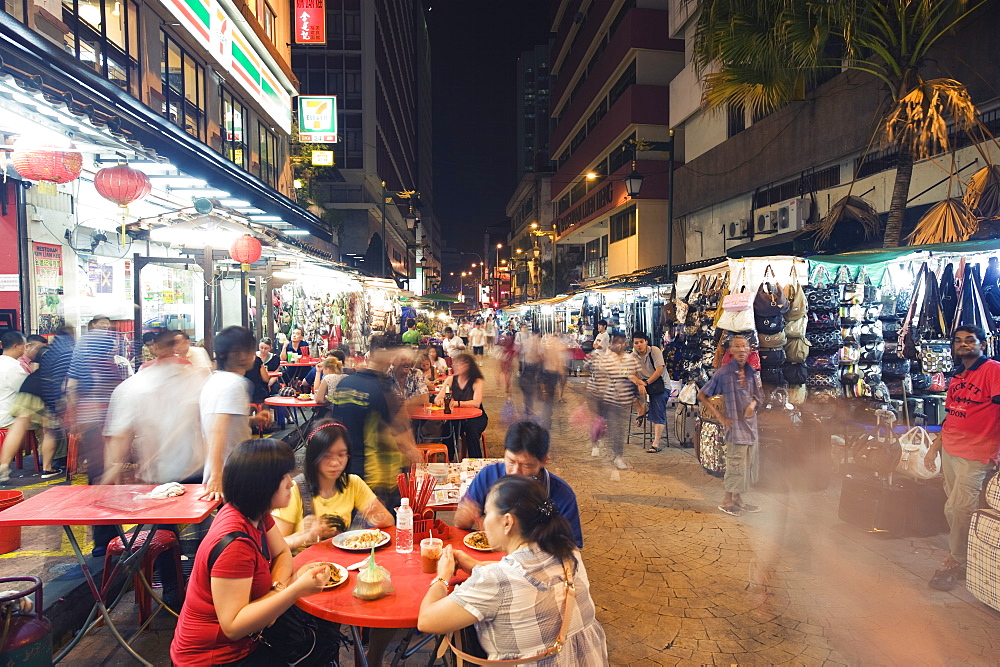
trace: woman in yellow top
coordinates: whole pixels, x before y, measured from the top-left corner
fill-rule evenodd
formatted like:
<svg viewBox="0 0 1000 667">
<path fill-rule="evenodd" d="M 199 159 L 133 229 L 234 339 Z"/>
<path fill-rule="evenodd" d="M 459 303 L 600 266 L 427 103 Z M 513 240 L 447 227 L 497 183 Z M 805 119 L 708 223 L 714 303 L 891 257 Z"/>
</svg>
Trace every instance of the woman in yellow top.
<svg viewBox="0 0 1000 667">
<path fill-rule="evenodd" d="M 359 476 L 347 473 L 349 454 L 348 434 L 344 426 L 329 419 L 317 424 L 307 437 L 304 475 L 297 476 L 288 505 L 272 512 L 275 522 L 289 547 L 294 551 L 347 530 L 352 523 L 352 514 L 359 511 L 365 523 L 373 528 L 394 525 L 393 517 Z"/>
</svg>

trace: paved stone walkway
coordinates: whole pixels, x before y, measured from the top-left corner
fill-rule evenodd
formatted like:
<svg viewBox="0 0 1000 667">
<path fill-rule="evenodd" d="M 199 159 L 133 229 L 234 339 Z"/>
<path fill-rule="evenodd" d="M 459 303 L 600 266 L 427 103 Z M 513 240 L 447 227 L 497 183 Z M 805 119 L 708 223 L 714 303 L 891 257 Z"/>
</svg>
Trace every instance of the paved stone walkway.
<svg viewBox="0 0 1000 667">
<path fill-rule="evenodd" d="M 722 494 L 721 481 L 705 474 L 690 450 L 670 448 L 653 455 L 635 441 L 626 448 L 627 471 L 614 470 L 607 455 L 592 457 L 589 442 L 568 423 L 571 410 L 582 398 L 584 379 L 571 379 L 553 424 L 553 471 L 568 480 L 578 494 L 585 541 L 584 557 L 600 619 L 608 635 L 611 661 L 613 665 L 708 664 L 996 664 L 1000 659 L 1000 614 L 978 602 L 963 586 L 947 594 L 929 589 L 926 582 L 946 552 L 946 537 L 886 540 L 852 528 L 838 520 L 839 476 L 822 492 L 752 493 L 747 498 L 762 507 L 762 513 L 733 518 L 716 509 Z"/>
<path fill-rule="evenodd" d="M 997 664 L 1000 660 L 1000 615 L 976 601 L 962 586 L 949 593 L 932 591 L 925 583 L 945 554 L 946 538 L 884 540 L 857 530 L 838 520 L 839 482 L 837 476 L 826 491 L 811 493 L 751 493 L 748 498 L 762 507 L 761 514 L 733 518 L 718 511 L 722 482 L 703 473 L 691 450 L 669 449 L 650 455 L 635 440 L 625 451 L 630 470 L 615 471 L 606 455 L 592 458 L 589 440 L 569 423 L 572 411 L 582 399 L 585 378 L 572 378 L 554 415 L 552 471 L 568 480 L 578 494 L 585 540 L 584 556 L 599 617 L 607 633 L 612 665 L 817 664 L 938 665 Z M 130 664 L 104 631 L 96 633 L 64 665 Z M 169 664 L 166 652 L 172 635 L 172 621 L 159 619 L 140 641 L 140 651 L 160 664 Z M 492 420 L 486 435 L 494 456 L 500 451 L 505 430 L 499 420 L 503 392 L 490 380 L 485 404 Z M 486 360 L 487 378 L 497 377 L 494 361 Z M 135 615 L 126 604 L 120 612 L 124 620 Z M 424 656 L 408 663 L 427 664 Z M 341 664 L 352 664 L 345 651 Z"/>
</svg>

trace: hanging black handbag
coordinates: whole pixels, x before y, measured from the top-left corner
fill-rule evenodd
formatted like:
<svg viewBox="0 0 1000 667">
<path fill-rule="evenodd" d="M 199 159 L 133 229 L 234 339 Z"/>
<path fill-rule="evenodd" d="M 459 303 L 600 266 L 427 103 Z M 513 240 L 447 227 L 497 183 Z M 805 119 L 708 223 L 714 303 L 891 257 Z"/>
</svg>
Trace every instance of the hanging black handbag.
<svg viewBox="0 0 1000 667">
<path fill-rule="evenodd" d="M 757 332 L 766 335 L 773 335 L 779 333 L 784 329 L 785 323 L 783 315 L 779 314 L 765 316 L 755 316 L 754 319 Z"/>
<path fill-rule="evenodd" d="M 753 307 L 755 318 L 771 318 L 782 315 L 789 310 L 790 304 L 781 286 L 777 284 L 775 274 L 771 266 L 767 265 L 764 272 L 763 281 L 758 289 L 753 302 Z"/>
<path fill-rule="evenodd" d="M 808 317 L 807 331 L 816 331 L 833 330 L 840 327 L 840 318 L 836 311 L 828 312 L 809 312 Z"/>
<path fill-rule="evenodd" d="M 782 368 L 785 382 L 792 385 L 800 385 L 805 384 L 808 377 L 808 368 L 803 362 L 798 364 L 787 364 Z"/>
<path fill-rule="evenodd" d="M 923 393 L 930 390 L 932 381 L 932 376 L 927 373 L 915 373 L 911 375 L 912 391 L 915 393 Z"/>
<path fill-rule="evenodd" d="M 824 267 L 820 266 L 812 283 L 804 288 L 809 311 L 836 311 L 840 304 L 840 287 L 835 285 L 829 285 L 829 278 Z"/>
<path fill-rule="evenodd" d="M 862 346 L 860 353 L 859 362 L 868 364 L 881 362 L 883 355 L 883 351 L 882 346 L 877 343 L 869 343 Z"/>
<path fill-rule="evenodd" d="M 836 352 L 832 354 L 811 354 L 806 361 L 806 365 L 810 370 L 823 369 L 835 370 L 839 368 L 839 356 Z"/>
<path fill-rule="evenodd" d="M 816 353 L 828 352 L 840 348 L 843 344 L 843 338 L 840 332 L 836 331 L 821 331 L 811 332 L 807 331 L 806 339 L 810 346 L 811 352 Z"/>
<path fill-rule="evenodd" d="M 785 380 L 782 367 L 762 367 L 759 372 L 762 383 L 770 385 L 781 385 L 785 384 Z"/>
<path fill-rule="evenodd" d="M 886 361 L 884 357 L 881 365 L 883 377 L 895 379 L 902 378 L 908 374 L 910 370 L 910 361 Z"/>
<path fill-rule="evenodd" d="M 772 368 L 782 366 L 786 361 L 786 356 L 784 348 L 779 347 L 775 348 L 759 348 L 760 363 L 762 367 L 768 367 Z"/>
<path fill-rule="evenodd" d="M 995 316 L 1000 315 L 1000 260 L 996 257 L 989 257 L 988 265 L 982 277 L 982 294 L 983 300 L 990 313 Z M 945 298 L 942 294 L 942 304 Z"/>
</svg>

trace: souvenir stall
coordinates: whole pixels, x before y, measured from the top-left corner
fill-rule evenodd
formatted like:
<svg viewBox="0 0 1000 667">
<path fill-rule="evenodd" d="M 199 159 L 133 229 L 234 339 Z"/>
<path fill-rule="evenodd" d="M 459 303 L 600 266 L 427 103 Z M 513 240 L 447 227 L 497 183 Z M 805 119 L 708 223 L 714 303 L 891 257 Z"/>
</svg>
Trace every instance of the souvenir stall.
<svg viewBox="0 0 1000 667">
<path fill-rule="evenodd" d="M 402 309 L 400 298 L 404 296 L 412 296 L 412 293 L 399 289 L 394 281 L 380 278 L 363 278 L 365 296 L 366 324 L 371 328 L 367 336 L 396 335 L 401 331 L 400 320 Z"/>
<path fill-rule="evenodd" d="M 292 279 L 271 291 L 277 332 L 287 336 L 296 328 L 300 329 L 314 357 L 336 348 L 365 352 L 371 331 L 368 325 L 366 296 L 363 284 L 357 276 L 342 271 L 317 267 L 299 269 L 287 269 L 275 274 L 278 279 Z"/>
</svg>

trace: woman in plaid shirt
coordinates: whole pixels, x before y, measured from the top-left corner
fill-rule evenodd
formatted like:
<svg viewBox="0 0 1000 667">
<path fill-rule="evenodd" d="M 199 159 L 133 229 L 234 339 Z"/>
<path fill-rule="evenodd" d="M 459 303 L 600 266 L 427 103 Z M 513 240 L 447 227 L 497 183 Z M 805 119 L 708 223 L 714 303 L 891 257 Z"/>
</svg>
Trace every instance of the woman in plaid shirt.
<svg viewBox="0 0 1000 667">
<path fill-rule="evenodd" d="M 483 650 L 489 660 L 520 659 L 541 666 L 599 667 L 608 665 L 605 633 L 597 620 L 586 571 L 568 525 L 537 480 L 522 475 L 505 475 L 495 482 L 487 496 L 483 526 L 491 547 L 507 554 L 500 562 L 480 563 L 464 552 L 446 546 L 438 563 L 438 575 L 432 582 L 422 602 L 418 618 L 418 629 L 425 633 L 446 634 L 474 624 Z M 448 595 L 448 582 L 457 567 L 471 573 L 469 579 Z M 558 650 L 553 650 L 562 631 L 565 637 Z M 566 586 L 568 578 L 572 580 L 573 592 Z"/>
</svg>

